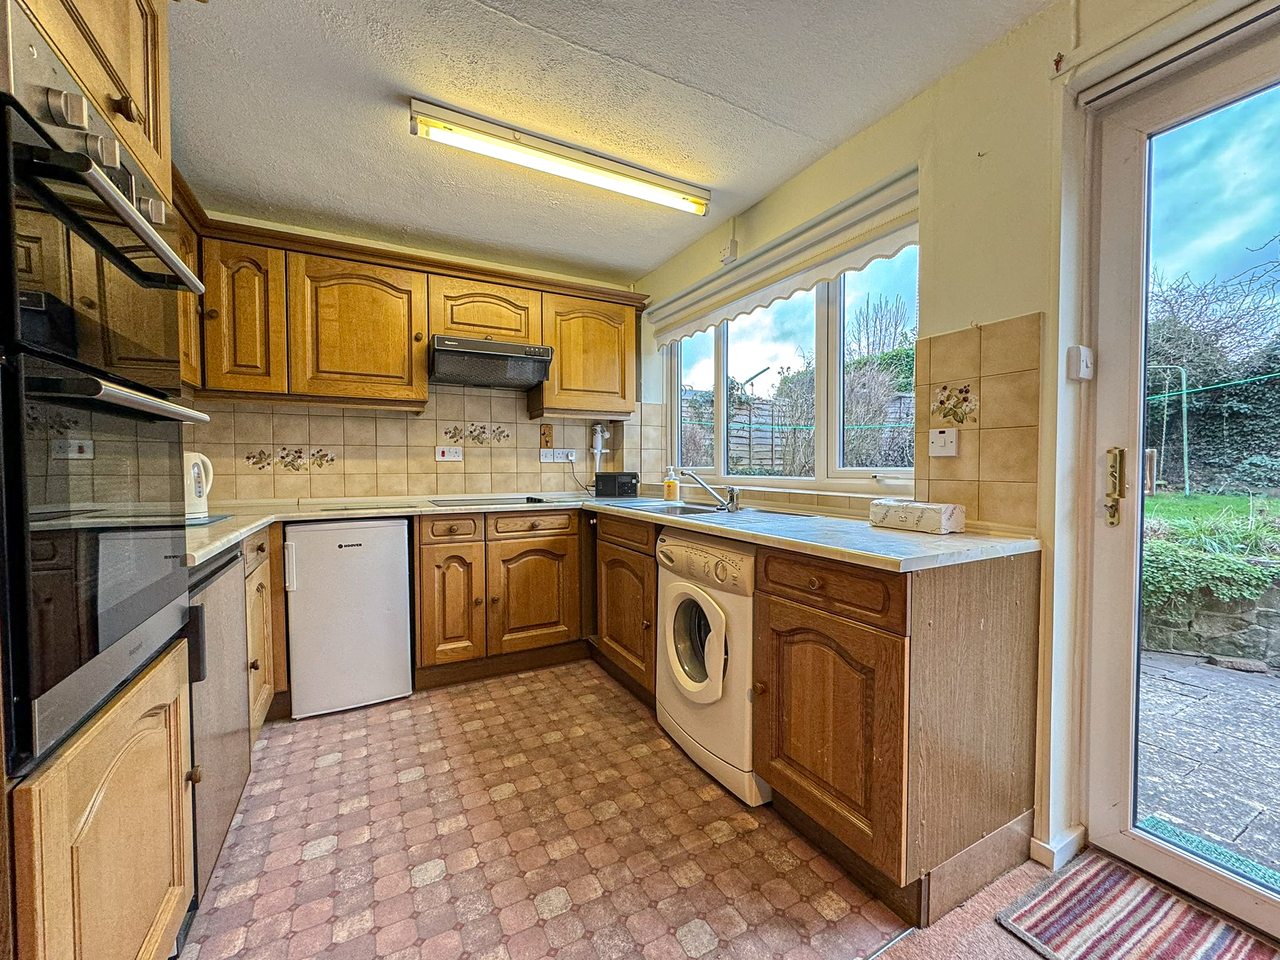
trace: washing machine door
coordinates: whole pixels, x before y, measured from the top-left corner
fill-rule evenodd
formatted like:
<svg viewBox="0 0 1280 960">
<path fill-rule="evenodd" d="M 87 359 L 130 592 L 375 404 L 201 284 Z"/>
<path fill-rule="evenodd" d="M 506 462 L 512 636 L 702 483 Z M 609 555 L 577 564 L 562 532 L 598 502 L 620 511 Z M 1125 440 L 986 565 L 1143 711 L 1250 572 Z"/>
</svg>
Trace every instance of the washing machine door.
<svg viewBox="0 0 1280 960">
<path fill-rule="evenodd" d="M 726 617 L 723 611 L 706 592 L 693 584 L 679 583 L 664 593 L 662 611 L 664 655 L 669 669 L 683 695 L 694 703 L 714 703 L 722 697 L 726 651 Z"/>
</svg>

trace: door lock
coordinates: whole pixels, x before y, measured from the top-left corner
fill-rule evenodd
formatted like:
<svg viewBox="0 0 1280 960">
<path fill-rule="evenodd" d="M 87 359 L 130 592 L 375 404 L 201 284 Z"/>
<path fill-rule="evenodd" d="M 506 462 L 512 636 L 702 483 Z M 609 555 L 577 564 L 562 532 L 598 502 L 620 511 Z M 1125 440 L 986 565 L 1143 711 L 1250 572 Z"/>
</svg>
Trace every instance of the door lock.
<svg viewBox="0 0 1280 960">
<path fill-rule="evenodd" d="M 1106 490 L 1104 502 L 1104 509 L 1107 525 L 1114 527 L 1120 523 L 1120 502 L 1127 496 L 1126 457 L 1126 448 L 1112 447 L 1107 450 L 1106 481 Z"/>
</svg>

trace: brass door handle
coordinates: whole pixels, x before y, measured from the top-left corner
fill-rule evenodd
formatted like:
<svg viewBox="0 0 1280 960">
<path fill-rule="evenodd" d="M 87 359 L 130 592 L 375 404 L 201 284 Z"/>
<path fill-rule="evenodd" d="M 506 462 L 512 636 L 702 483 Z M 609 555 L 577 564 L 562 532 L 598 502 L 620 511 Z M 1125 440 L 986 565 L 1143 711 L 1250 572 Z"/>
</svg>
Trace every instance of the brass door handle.
<svg viewBox="0 0 1280 960">
<path fill-rule="evenodd" d="M 765 694 L 767 689 L 766 686 L 763 682 L 755 682 L 752 686 L 753 693 L 757 696 L 761 696 Z"/>
<path fill-rule="evenodd" d="M 199 784 L 202 780 L 202 773 L 200 765 L 195 765 L 186 773 L 185 777 L 186 781 L 194 784 Z"/>
<path fill-rule="evenodd" d="M 260 663 L 259 659 L 255 658 L 249 664 L 250 669 L 254 671 L 260 670 Z"/>
<path fill-rule="evenodd" d="M 119 97 L 110 98 L 110 104 L 112 111 L 127 121 L 133 123 L 139 122 L 143 117 L 135 99 L 127 93 Z"/>
<path fill-rule="evenodd" d="M 205 311 L 205 315 L 207 319 L 213 320 L 217 319 L 219 315 L 219 311 L 215 308 L 210 308 Z"/>
</svg>

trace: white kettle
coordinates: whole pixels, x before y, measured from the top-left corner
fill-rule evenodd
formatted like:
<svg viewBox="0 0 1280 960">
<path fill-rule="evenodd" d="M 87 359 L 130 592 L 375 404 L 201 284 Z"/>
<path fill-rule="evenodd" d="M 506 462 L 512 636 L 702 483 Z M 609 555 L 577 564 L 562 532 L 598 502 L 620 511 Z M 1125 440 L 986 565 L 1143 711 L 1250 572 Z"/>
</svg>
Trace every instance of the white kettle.
<svg viewBox="0 0 1280 960">
<path fill-rule="evenodd" d="M 184 461 L 185 514 L 188 519 L 208 518 L 208 497 L 213 484 L 214 472 L 210 459 L 203 454 L 192 452 L 184 452 Z"/>
</svg>

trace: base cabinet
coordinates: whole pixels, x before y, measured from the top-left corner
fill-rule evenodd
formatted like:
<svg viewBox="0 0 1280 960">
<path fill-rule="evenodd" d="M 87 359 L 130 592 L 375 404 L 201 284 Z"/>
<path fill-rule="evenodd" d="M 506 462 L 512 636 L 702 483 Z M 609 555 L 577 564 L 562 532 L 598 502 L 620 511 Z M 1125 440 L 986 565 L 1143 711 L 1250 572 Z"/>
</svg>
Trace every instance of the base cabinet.
<svg viewBox="0 0 1280 960">
<path fill-rule="evenodd" d="M 164 960 L 171 955 L 174 940 L 194 892 L 187 650 L 183 640 L 149 667 L 34 774 L 13 791 L 13 801 L 19 955 L 27 960 Z"/>
<path fill-rule="evenodd" d="M 657 566 L 654 557 L 601 540 L 597 546 L 598 648 L 618 667 L 650 693 L 655 691 L 657 579 Z"/>
<path fill-rule="evenodd" d="M 491 541 L 487 544 L 487 588 L 490 595 L 487 618 L 488 653 L 504 654 L 580 639 L 579 554 L 578 536 L 538 536 L 531 539 Z"/>
<path fill-rule="evenodd" d="M 420 610 L 418 664 L 426 666 L 484 657 L 487 651 L 486 636 L 485 544 L 481 542 L 422 545 L 419 552 Z"/>
<path fill-rule="evenodd" d="M 867 861 L 900 884 L 905 882 L 905 810 L 907 699 L 907 638 L 888 634 L 766 594 L 757 594 L 754 611 L 755 643 L 754 765 L 757 773 Z"/>
</svg>

